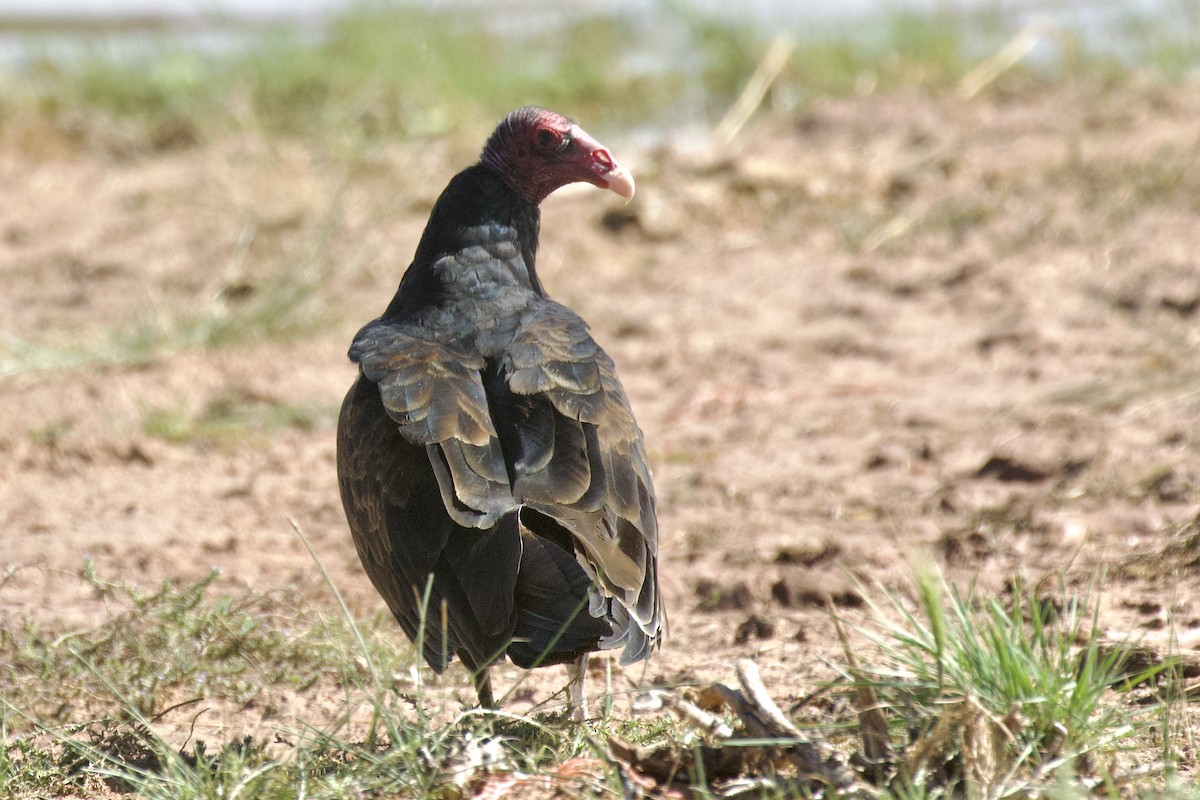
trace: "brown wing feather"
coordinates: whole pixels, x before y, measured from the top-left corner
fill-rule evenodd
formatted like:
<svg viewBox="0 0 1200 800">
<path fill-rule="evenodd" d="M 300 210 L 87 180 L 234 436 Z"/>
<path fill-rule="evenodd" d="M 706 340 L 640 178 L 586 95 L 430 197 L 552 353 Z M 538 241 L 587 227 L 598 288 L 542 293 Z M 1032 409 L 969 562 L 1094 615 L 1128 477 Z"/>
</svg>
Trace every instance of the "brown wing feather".
<svg viewBox="0 0 1200 800">
<path fill-rule="evenodd" d="M 489 401 L 480 377 L 486 362 L 477 353 L 412 335 L 394 326 L 363 332 L 350 353 L 359 361 L 364 377 L 377 385 L 384 408 L 406 441 L 426 448 L 448 512 L 459 525 L 482 528 L 490 527 L 502 516 L 517 509 L 508 481 L 508 471 L 490 414 Z"/>
<path fill-rule="evenodd" d="M 415 514 L 425 505 L 421 497 L 431 491 L 437 496 L 438 488 L 428 468 L 425 452 L 401 438 L 397 425 L 382 411 L 377 386 L 360 376 L 347 395 L 339 417 L 337 451 L 339 487 L 352 536 L 365 571 L 409 637 L 415 640 L 421 625 L 424 586 L 428 575 L 434 570 L 452 527 L 447 519 L 422 526 L 416 535 L 406 536 L 403 542 L 396 542 L 390 530 L 398 510 Z M 423 644 L 425 657 L 438 670 L 444 669 L 446 658 L 459 648 L 453 635 L 443 636 L 440 625 L 432 625 Z"/>
<path fill-rule="evenodd" d="M 514 604 L 522 551 L 511 488 L 480 377 L 482 359 L 451 347 L 438 345 L 394 327 L 367 328 L 357 339 L 350 355 L 360 362 L 361 374 L 343 404 L 338 430 L 338 473 L 343 502 L 353 537 L 366 572 L 407 634 L 416 641 L 424 631 L 423 656 L 439 672 L 456 653 L 474 669 L 487 665 L 505 650 L 518 621 Z"/>
<path fill-rule="evenodd" d="M 659 638 L 665 620 L 657 586 L 657 527 L 652 479 L 642 438 L 611 359 L 593 341 L 584 322 L 567 308 L 548 302 L 527 320 L 510 347 L 506 386 L 512 393 L 550 404 L 554 410 L 554 453 L 541 469 L 518 470 L 513 485 L 515 499 L 564 528 L 572 536 L 580 563 L 607 597 L 612 598 L 635 622 L 622 662 L 646 656 Z"/>
</svg>

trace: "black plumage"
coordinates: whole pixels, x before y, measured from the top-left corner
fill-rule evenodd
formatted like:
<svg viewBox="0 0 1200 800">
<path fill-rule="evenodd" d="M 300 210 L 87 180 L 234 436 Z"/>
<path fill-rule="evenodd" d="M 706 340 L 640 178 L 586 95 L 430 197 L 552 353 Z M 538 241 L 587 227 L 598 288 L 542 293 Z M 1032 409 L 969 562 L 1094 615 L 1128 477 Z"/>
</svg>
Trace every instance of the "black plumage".
<svg viewBox="0 0 1200 800">
<path fill-rule="evenodd" d="M 342 407 L 338 431 L 338 473 L 343 504 L 363 567 L 405 632 L 421 646 L 425 660 L 440 673 L 456 654 L 476 674 L 481 703 L 493 704 L 486 667 L 505 656 L 524 668 L 565 662 L 579 667 L 589 651 L 621 647 L 623 665 L 648 657 L 663 636 L 664 616 L 657 578 L 658 543 L 653 486 L 642 437 L 612 363 L 578 315 L 547 297 L 535 270 L 541 200 L 558 186 L 582 179 L 630 198 L 634 183 L 602 147 L 571 121 L 542 109 L 526 108 L 509 115 L 490 138 L 480 163 L 455 175 L 436 203 L 411 263 L 385 313 L 359 331 L 348 354 L 361 370 Z"/>
</svg>

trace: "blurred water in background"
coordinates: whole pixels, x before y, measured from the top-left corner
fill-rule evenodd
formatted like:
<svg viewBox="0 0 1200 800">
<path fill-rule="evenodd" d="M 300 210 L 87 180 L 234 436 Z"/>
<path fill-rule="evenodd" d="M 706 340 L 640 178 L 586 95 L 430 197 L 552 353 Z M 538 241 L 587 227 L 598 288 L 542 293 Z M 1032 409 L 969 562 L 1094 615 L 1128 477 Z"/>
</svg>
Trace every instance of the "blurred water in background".
<svg viewBox="0 0 1200 800">
<path fill-rule="evenodd" d="M 529 0 L 417 0 L 406 5 L 461 11 L 503 33 L 507 30 L 529 30 L 530 26 L 549 26 L 592 15 L 622 15 L 644 25 L 668 27 L 680 9 L 776 31 L 791 30 L 802 38 L 861 24 L 855 32 L 869 36 L 870 19 L 901 12 L 967 14 L 986 12 L 1001 34 L 1013 35 L 1028 24 L 1042 22 L 1071 33 L 1087 50 L 1123 57 L 1132 46 L 1131 30 L 1144 37 L 1148 26 L 1193 42 L 1200 27 L 1200 0 L 737 0 L 568 0 L 552 3 Z M 216 54 L 252 45 L 267 30 L 288 29 L 293 35 L 319 37 L 329 19 L 355 8 L 386 6 L 388 2 L 352 0 L 0 0 L 0 64 L 11 68 L 34 59 L 68 59 L 81 56 L 135 58 L 171 47 Z M 995 45 L 995 29 L 988 42 L 964 42 L 980 54 Z"/>
</svg>

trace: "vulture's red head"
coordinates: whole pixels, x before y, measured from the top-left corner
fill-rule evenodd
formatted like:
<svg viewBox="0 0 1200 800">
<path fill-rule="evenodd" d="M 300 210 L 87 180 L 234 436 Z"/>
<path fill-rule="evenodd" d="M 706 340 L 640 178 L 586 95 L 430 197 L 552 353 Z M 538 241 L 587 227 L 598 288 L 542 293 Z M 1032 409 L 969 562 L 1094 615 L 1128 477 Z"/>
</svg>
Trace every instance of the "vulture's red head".
<svg viewBox="0 0 1200 800">
<path fill-rule="evenodd" d="M 628 201 L 634 194 L 634 182 L 630 174 L 617 164 L 608 150 L 570 119 L 545 109 L 529 106 L 511 112 L 500 124 L 489 138 L 481 156 L 481 163 L 497 172 L 521 198 L 535 206 L 556 189 L 573 182 L 587 182 L 612 191 Z"/>
</svg>

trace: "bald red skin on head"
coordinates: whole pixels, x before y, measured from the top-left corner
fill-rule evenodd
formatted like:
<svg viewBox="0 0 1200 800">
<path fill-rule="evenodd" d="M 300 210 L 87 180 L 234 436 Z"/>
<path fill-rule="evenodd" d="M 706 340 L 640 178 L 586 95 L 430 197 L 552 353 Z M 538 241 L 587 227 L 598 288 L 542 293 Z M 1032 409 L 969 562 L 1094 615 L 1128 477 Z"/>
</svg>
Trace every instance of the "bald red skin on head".
<svg viewBox="0 0 1200 800">
<path fill-rule="evenodd" d="M 527 202 L 537 205 L 556 189 L 573 182 L 586 182 L 614 192 L 628 201 L 633 198 L 635 186 L 631 175 L 617 163 L 608 150 L 571 119 L 540 107 L 528 106 L 510 113 L 491 135 L 482 153 L 481 163 L 498 173 L 514 192 Z"/>
</svg>

